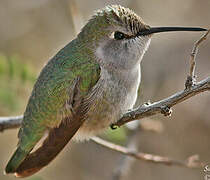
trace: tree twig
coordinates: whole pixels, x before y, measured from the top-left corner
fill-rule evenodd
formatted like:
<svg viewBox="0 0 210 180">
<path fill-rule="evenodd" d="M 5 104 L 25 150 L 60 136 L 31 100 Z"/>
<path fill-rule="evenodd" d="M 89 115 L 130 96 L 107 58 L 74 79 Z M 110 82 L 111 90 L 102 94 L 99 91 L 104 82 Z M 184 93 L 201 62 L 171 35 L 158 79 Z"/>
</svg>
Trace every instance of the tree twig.
<svg viewBox="0 0 210 180">
<path fill-rule="evenodd" d="M 114 124 L 111 126 L 121 126 L 124 124 L 134 120 L 138 120 L 147 117 L 152 116 L 156 114 L 164 113 L 169 111 L 168 109 L 173 106 L 186 100 L 196 95 L 205 91 L 210 91 L 210 77 L 207 78 L 201 81 L 195 85 L 190 89 L 186 89 L 175 94 L 169 97 L 157 102 L 147 105 L 143 105 L 133 110 L 128 112 L 129 113 L 124 114 L 122 118 Z"/>
<path fill-rule="evenodd" d="M 18 128 L 21 124 L 23 117 L 21 114 L 20 116 L 6 117 L 0 117 L 0 132 L 2 132 L 7 129 L 9 129 Z"/>
<path fill-rule="evenodd" d="M 199 158 L 198 155 L 194 155 L 189 157 L 186 161 L 182 161 L 176 160 L 166 157 L 150 154 L 141 152 L 137 152 L 129 149 L 125 147 L 118 145 L 112 143 L 104 140 L 98 137 L 94 137 L 90 139 L 98 144 L 103 146 L 107 148 L 115 151 L 128 156 L 132 157 L 136 159 L 150 162 L 158 164 L 170 165 L 174 165 L 179 166 L 190 168 L 199 168 L 204 167 L 205 163 L 199 162 Z"/>
<path fill-rule="evenodd" d="M 170 115 L 172 111 L 170 109 L 171 107 L 188 99 L 192 97 L 205 91 L 210 91 L 210 77 L 207 78 L 197 83 L 195 83 L 195 65 L 196 65 L 195 61 L 196 53 L 197 55 L 199 45 L 205 40 L 207 39 L 207 35 L 210 33 L 210 29 L 194 44 L 193 49 L 190 55 L 190 73 L 187 77 L 187 79 L 185 83 L 185 89 L 167 98 L 157 102 L 151 104 L 145 104 L 123 115 L 122 118 L 115 123 L 111 125 L 111 127 L 120 126 L 128 122 L 141 119 L 145 117 L 153 116 L 153 115 L 161 113 L 167 116 Z"/>
<path fill-rule="evenodd" d="M 74 28 L 73 26 L 73 28 L 75 32 L 75 35 L 79 33 L 81 29 L 84 24 L 84 21 L 81 14 L 80 10 L 78 8 L 77 4 L 75 0 L 71 0 L 69 4 L 70 12 L 73 23 Z"/>
<path fill-rule="evenodd" d="M 205 40 L 206 40 L 209 33 L 210 33 L 210 29 L 197 41 L 196 41 L 193 47 L 192 51 L 190 55 L 190 71 L 188 77 L 187 75 L 187 79 L 185 85 L 186 88 L 191 88 L 195 83 L 195 71 L 196 63 L 195 59 L 198 52 L 198 48 L 201 43 Z"/>
</svg>

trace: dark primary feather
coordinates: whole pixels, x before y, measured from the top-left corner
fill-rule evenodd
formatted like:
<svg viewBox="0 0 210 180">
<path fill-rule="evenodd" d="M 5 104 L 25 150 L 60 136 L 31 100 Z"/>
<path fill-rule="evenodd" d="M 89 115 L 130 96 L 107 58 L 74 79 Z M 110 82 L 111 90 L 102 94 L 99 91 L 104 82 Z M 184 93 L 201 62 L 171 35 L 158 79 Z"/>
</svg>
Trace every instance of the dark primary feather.
<svg viewBox="0 0 210 180">
<path fill-rule="evenodd" d="M 83 113 L 79 112 L 81 108 L 79 108 L 75 115 L 71 118 L 66 118 L 62 120 L 62 122 L 59 127 L 55 128 L 50 131 L 48 136 L 43 143 L 41 147 L 40 147 L 34 152 L 28 155 L 26 158 L 16 170 L 16 176 L 19 177 L 26 177 L 31 175 L 35 173 L 45 166 L 49 164 L 58 154 L 65 146 L 74 135 L 82 124 L 84 122 Z"/>
<path fill-rule="evenodd" d="M 86 115 L 88 112 L 90 107 L 94 102 L 94 97 L 97 92 L 98 92 L 99 88 L 98 86 L 95 86 L 89 94 L 89 95 L 84 98 L 80 97 L 78 90 L 79 82 L 79 78 L 77 82 L 77 83 L 74 87 L 72 98 L 68 105 L 72 107 L 73 109 L 72 116 L 68 116 L 63 119 L 58 127 L 52 129 L 43 143 L 36 151 L 29 154 L 16 170 L 15 174 L 16 174 L 17 177 L 26 177 L 31 175 L 35 173 L 47 165 L 54 159 L 70 140 L 74 135 L 86 119 Z M 75 104 L 72 103 L 75 102 Z"/>
</svg>

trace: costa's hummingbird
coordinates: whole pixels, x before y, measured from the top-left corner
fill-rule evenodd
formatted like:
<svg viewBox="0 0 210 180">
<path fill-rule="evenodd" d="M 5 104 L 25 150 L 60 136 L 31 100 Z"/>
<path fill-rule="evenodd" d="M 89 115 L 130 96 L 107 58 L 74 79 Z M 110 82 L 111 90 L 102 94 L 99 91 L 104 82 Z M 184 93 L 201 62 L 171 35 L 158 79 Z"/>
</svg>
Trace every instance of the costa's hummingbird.
<svg viewBox="0 0 210 180">
<path fill-rule="evenodd" d="M 110 124 L 115 122 L 126 112 L 133 107 L 137 98 L 137 93 L 140 82 L 141 74 L 140 63 L 145 52 L 149 45 L 152 34 L 161 32 L 172 31 L 206 31 L 202 28 L 186 27 L 151 27 L 145 24 L 139 16 L 129 9 L 118 5 L 112 5 L 106 7 L 95 14 L 82 29 L 75 39 L 73 40 L 57 53 L 46 65 L 41 72 L 34 87 L 24 114 L 23 122 L 18 134 L 19 140 L 16 150 L 6 167 L 5 173 L 13 173 L 18 177 L 24 177 L 29 176 L 35 173 L 52 161 L 56 156 L 60 152 L 73 136 L 79 140 L 87 139 L 97 134 L 107 128 Z M 32 150 L 35 146 L 45 134 L 45 132 L 49 132 L 42 145 L 38 149 Z"/>
</svg>

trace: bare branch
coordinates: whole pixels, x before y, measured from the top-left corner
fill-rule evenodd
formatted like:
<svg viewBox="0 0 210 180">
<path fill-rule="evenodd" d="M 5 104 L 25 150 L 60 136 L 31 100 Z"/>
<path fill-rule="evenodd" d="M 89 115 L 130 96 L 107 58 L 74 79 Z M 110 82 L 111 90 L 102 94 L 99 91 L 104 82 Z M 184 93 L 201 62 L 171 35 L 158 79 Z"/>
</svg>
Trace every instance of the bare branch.
<svg viewBox="0 0 210 180">
<path fill-rule="evenodd" d="M 104 140 L 98 137 L 94 137 L 90 139 L 98 144 L 103 146 L 107 148 L 125 155 L 128 156 L 132 157 L 136 159 L 154 163 L 159 164 L 169 165 L 173 165 L 185 167 L 190 168 L 199 168 L 204 167 L 205 163 L 199 162 L 199 158 L 198 155 L 194 155 L 189 157 L 186 161 L 182 161 L 176 160 L 166 157 L 150 154 L 141 152 L 137 152 L 129 149 L 125 147 L 118 145 L 112 143 Z"/>
<path fill-rule="evenodd" d="M 209 34 L 210 30 L 208 30 L 207 33 L 206 33 L 195 43 L 192 51 L 191 54 L 190 62 L 191 62 L 190 72 L 190 76 L 193 77 L 195 76 L 195 68 L 196 64 L 195 60 L 198 50 L 199 45 L 205 40 L 207 39 L 207 35 Z"/>
<path fill-rule="evenodd" d="M 85 24 L 81 14 L 81 11 L 79 9 L 75 0 L 71 0 L 69 5 L 71 17 L 73 22 L 73 26 L 74 26 L 73 28 L 75 32 L 75 35 L 79 33 L 83 25 Z"/>
<path fill-rule="evenodd" d="M 210 77 L 207 78 L 201 81 L 195 85 L 190 89 L 186 89 L 175 94 L 169 97 L 157 102 L 147 105 L 143 105 L 123 115 L 123 117 L 113 125 L 116 126 L 121 126 L 124 124 L 134 120 L 138 120 L 146 117 L 153 116 L 153 115 L 163 113 L 164 110 L 165 112 L 165 109 L 169 108 L 190 98 L 196 95 L 205 91 L 209 91 L 210 89 Z"/>
<path fill-rule="evenodd" d="M 123 115 L 122 118 L 115 123 L 111 125 L 111 127 L 120 126 L 121 126 L 126 123 L 135 120 L 137 120 L 157 114 L 161 113 L 165 115 L 166 116 L 170 116 L 172 112 L 170 108 L 177 104 L 182 102 L 196 95 L 205 91 L 210 91 L 210 77 L 207 78 L 203 80 L 196 84 L 195 83 L 195 64 L 196 66 L 195 58 L 197 54 L 199 45 L 205 40 L 207 39 L 207 36 L 210 32 L 210 28 L 194 45 L 190 57 L 190 73 L 187 77 L 187 79 L 185 83 L 185 90 L 179 92 L 167 98 L 157 102 L 151 104 L 145 104 Z"/>
<path fill-rule="evenodd" d="M 18 128 L 21 124 L 23 117 L 23 115 L 19 115 L 21 116 L 6 117 L 0 117 L 0 132 L 2 132 L 7 129 L 9 129 Z"/>
<path fill-rule="evenodd" d="M 186 88 L 190 88 L 194 85 L 195 81 L 195 71 L 196 63 L 195 59 L 198 52 L 198 48 L 201 43 L 205 40 L 206 40 L 209 33 L 210 33 L 210 29 L 197 41 L 196 41 L 193 47 L 192 51 L 190 55 L 190 71 L 186 81 L 185 86 Z"/>
<path fill-rule="evenodd" d="M 99 144 L 107 148 L 128 156 L 132 157 L 139 160 L 142 160 L 154 163 L 160 164 L 171 165 L 175 165 L 190 168 L 200 168 L 204 166 L 205 164 L 206 163 L 199 162 L 199 158 L 197 155 L 191 156 L 185 161 L 182 161 L 174 160 L 170 158 L 141 152 L 137 152 L 128 148 L 118 145 L 109 142 L 97 137 L 94 137 L 90 139 L 98 144 Z M 0 128 L 2 131 L 8 129 L 20 127 L 23 116 L 17 116 L 15 117 L 5 117 L 0 118 Z"/>
</svg>

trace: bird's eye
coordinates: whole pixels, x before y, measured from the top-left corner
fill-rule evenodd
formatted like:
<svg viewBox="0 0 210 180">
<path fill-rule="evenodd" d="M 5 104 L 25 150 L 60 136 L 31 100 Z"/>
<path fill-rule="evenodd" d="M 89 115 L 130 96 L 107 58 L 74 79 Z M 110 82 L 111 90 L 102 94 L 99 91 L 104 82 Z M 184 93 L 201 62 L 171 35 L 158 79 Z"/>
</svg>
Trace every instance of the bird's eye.
<svg viewBox="0 0 210 180">
<path fill-rule="evenodd" d="M 114 39 L 119 40 L 121 40 L 127 37 L 126 36 L 124 33 L 117 31 L 115 32 L 114 33 Z"/>
</svg>

